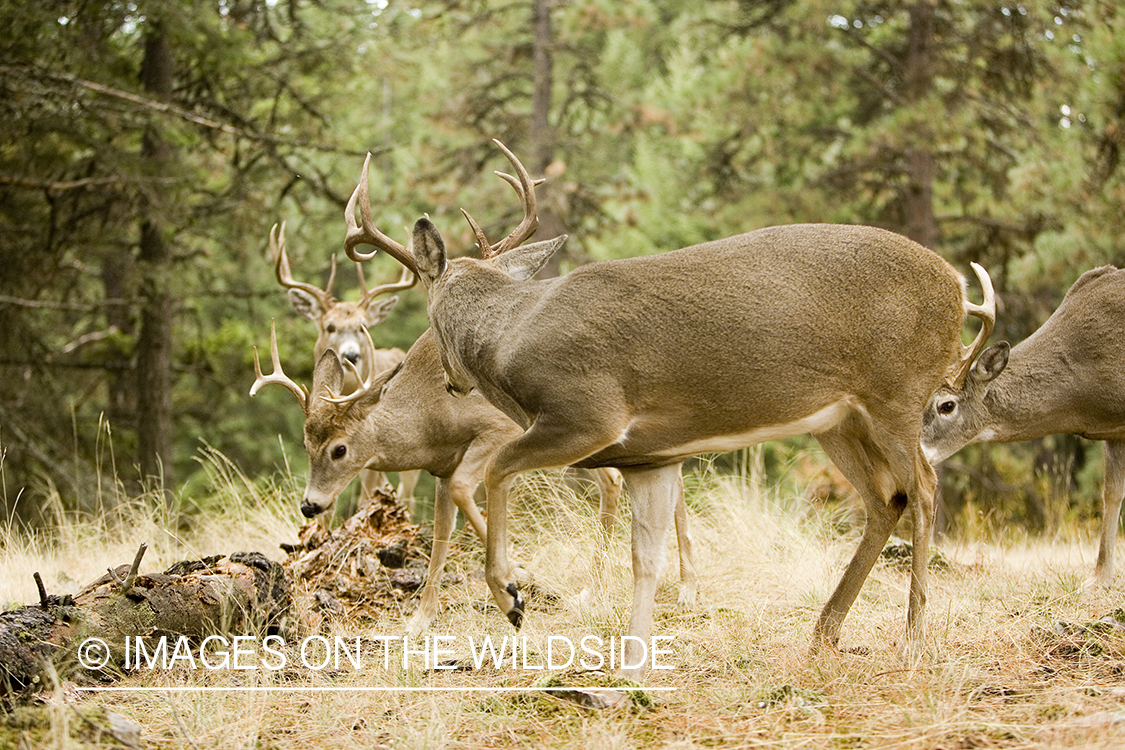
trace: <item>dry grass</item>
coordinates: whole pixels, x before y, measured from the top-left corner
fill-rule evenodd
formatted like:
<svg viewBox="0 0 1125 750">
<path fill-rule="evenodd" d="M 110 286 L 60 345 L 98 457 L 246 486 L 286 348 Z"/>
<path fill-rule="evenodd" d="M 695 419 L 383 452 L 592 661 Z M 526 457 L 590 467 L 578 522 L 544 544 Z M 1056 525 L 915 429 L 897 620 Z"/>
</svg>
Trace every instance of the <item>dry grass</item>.
<svg viewBox="0 0 1125 750">
<path fill-rule="evenodd" d="M 141 673 L 120 684 L 145 689 L 128 693 L 78 693 L 64 686 L 50 698 L 52 723 L 48 731 L 21 733 L 24 747 L 112 746 L 85 733 L 73 707 L 101 706 L 140 722 L 146 746 L 178 748 L 312 748 L 667 747 L 934 748 L 1119 747 L 1125 744 L 1125 637 L 1112 633 L 1051 635 L 1054 622 L 1089 623 L 1122 605 L 1120 592 L 1083 587 L 1093 561 L 1093 544 L 1029 541 L 1011 547 L 968 542 L 941 549 L 953 566 L 932 571 L 929 611 L 929 652 L 920 667 L 908 669 L 897 653 L 903 630 L 908 573 L 891 563 L 879 563 L 845 624 L 843 652 L 809 660 L 806 647 L 817 614 L 854 548 L 855 538 L 836 533 L 842 519 L 814 511 L 801 499 L 779 500 L 750 482 L 707 475 L 693 482 L 689 502 L 702 584 L 702 602 L 694 612 L 676 612 L 674 552 L 670 542 L 668 579 L 659 594 L 655 633 L 672 637 L 674 669 L 651 673 L 646 685 L 677 690 L 642 694 L 638 701 L 606 710 L 589 710 L 543 692 L 510 693 L 472 689 L 541 685 L 545 672 L 512 668 L 442 671 L 367 663 L 362 669 L 216 671 L 179 669 Z M 297 535 L 296 501 L 277 488 L 259 490 L 233 473 L 218 472 L 217 485 L 245 499 L 174 537 L 162 531 L 168 519 L 134 509 L 127 523 L 67 521 L 50 544 L 13 534 L 0 541 L 0 600 L 35 600 L 31 571 L 38 570 L 56 591 L 96 577 L 110 563 L 127 562 L 142 539 L 154 546 L 145 566 L 155 568 L 186 555 L 256 548 L 280 560 L 276 545 Z M 623 634 L 631 596 L 626 508 L 611 546 L 608 572 L 599 576 L 591 564 L 598 549 L 593 505 L 555 482 L 535 476 L 524 483 L 511 524 L 515 557 L 530 574 L 534 588 L 522 635 L 541 645 L 549 635 Z M 493 607 L 479 575 L 480 547 L 464 534 L 449 564 L 465 581 L 442 592 L 445 609 L 430 633 L 452 636 L 457 656 L 467 656 L 466 637 L 511 636 L 511 628 Z M 403 621 L 391 614 L 381 621 L 340 621 L 326 632 L 350 639 L 400 635 Z M 159 688 L 267 686 L 330 688 L 324 692 L 175 692 Z M 552 676 L 557 685 L 607 681 L 569 670 Z M 378 686 L 434 688 L 432 692 L 347 691 Z M 578 604 L 578 592 L 588 585 L 594 594 L 586 607 Z"/>
</svg>

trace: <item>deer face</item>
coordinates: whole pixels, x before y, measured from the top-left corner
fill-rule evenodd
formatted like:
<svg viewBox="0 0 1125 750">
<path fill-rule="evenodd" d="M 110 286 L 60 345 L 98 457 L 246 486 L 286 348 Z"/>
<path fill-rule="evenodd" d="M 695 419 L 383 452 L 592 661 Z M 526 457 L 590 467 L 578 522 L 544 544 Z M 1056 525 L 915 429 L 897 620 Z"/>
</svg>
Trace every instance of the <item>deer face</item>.
<svg viewBox="0 0 1125 750">
<path fill-rule="evenodd" d="M 301 289 L 289 289 L 289 298 L 294 310 L 300 315 L 316 323 L 318 327 L 318 336 L 313 354 L 318 362 L 323 354 L 329 350 L 336 352 L 342 366 L 346 360 L 355 366 L 361 378 L 368 376 L 373 354 L 365 329 L 384 321 L 398 300 L 397 296 L 377 300 L 369 299 L 359 302 L 347 302 L 330 299 L 323 301 Z"/>
<path fill-rule="evenodd" d="M 313 385 L 308 402 L 304 432 L 304 443 L 310 462 L 307 484 L 301 505 L 301 513 L 309 519 L 331 508 L 335 500 L 346 487 L 377 454 L 377 443 L 374 425 L 366 418 L 379 401 L 383 387 L 391 374 L 386 373 L 372 382 L 366 382 L 355 400 L 340 399 L 341 389 L 345 386 L 344 369 L 334 351 L 330 349 L 319 358 L 313 377 Z"/>
<path fill-rule="evenodd" d="M 923 416 L 922 448 L 928 460 L 933 464 L 945 459 L 967 444 L 988 440 L 990 436 L 990 417 L 988 393 L 994 379 L 1002 373 L 1008 363 L 1009 345 L 1004 341 L 985 350 L 974 364 L 960 387 L 944 385 L 932 396 Z"/>
</svg>

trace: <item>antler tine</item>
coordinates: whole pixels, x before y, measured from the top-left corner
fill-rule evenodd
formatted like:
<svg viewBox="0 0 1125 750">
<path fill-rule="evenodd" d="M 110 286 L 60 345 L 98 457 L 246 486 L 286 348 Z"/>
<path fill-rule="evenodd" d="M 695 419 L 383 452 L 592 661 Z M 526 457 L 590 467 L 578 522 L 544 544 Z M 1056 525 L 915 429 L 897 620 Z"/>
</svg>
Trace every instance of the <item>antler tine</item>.
<svg viewBox="0 0 1125 750">
<path fill-rule="evenodd" d="M 347 227 L 344 245 L 348 257 L 355 262 L 363 262 L 373 257 L 378 250 L 382 250 L 415 273 L 417 268 L 411 255 L 404 246 L 393 240 L 378 229 L 373 222 L 369 197 L 368 176 L 371 154 L 367 153 L 360 180 L 345 209 L 345 220 Z M 357 252 L 356 247 L 361 244 L 373 245 L 377 250 L 370 253 Z M 356 224 L 355 211 L 357 204 L 360 210 L 362 227 Z"/>
<path fill-rule="evenodd" d="M 311 284 L 294 280 L 291 274 L 290 266 L 285 247 L 285 222 L 281 222 L 280 227 L 276 224 L 271 228 L 269 238 L 270 249 L 275 261 L 275 273 L 278 283 L 286 288 L 303 290 L 319 300 L 324 308 L 328 307 L 331 300 L 331 289 L 334 283 L 335 269 L 334 264 L 327 288 L 323 290 Z"/>
<path fill-rule="evenodd" d="M 366 285 L 365 277 L 363 269 L 363 264 L 357 261 L 355 264 L 359 286 L 361 293 L 361 299 L 367 297 L 368 291 Z"/>
<path fill-rule="evenodd" d="M 331 297 L 336 278 L 337 266 L 337 260 L 335 254 L 333 254 L 330 259 L 330 275 L 325 288 L 325 293 L 330 297 Z"/>
<path fill-rule="evenodd" d="M 983 267 L 973 261 L 971 265 L 981 284 L 984 297 L 982 305 L 977 305 L 966 300 L 963 305 L 965 315 L 979 318 L 982 322 L 980 330 L 971 345 L 961 347 L 961 356 L 949 381 L 951 386 L 956 389 L 961 388 L 977 357 L 984 348 L 995 326 L 996 314 L 995 292 L 989 275 Z"/>
<path fill-rule="evenodd" d="M 483 230 L 465 209 L 460 209 L 470 226 L 473 232 L 482 257 L 486 259 L 494 256 L 495 254 Z"/>
<path fill-rule="evenodd" d="M 347 404 L 357 401 L 367 394 L 371 389 L 377 374 L 373 371 L 369 372 L 368 377 L 366 381 L 361 380 L 358 369 L 354 363 L 347 359 L 343 359 L 344 366 L 349 368 L 355 375 L 359 384 L 355 391 L 345 396 L 334 397 L 322 395 L 319 397 L 328 403 L 339 404 Z M 365 334 L 370 347 L 370 351 L 374 351 L 374 345 L 369 332 L 366 327 L 361 327 Z"/>
<path fill-rule="evenodd" d="M 538 227 L 537 208 L 534 188 L 545 181 L 544 177 L 533 181 L 518 158 L 497 139 L 492 140 L 503 152 L 515 168 L 518 178 L 496 170 L 495 174 L 511 185 L 516 192 L 524 209 L 524 216 L 519 225 L 503 240 L 494 246 L 488 240 L 482 229 L 465 209 L 461 209 L 475 236 L 483 258 L 488 259 L 517 246 L 534 234 Z"/>
<path fill-rule="evenodd" d="M 362 303 L 367 303 L 371 300 L 381 295 L 401 291 L 412 287 L 417 283 L 418 277 L 408 268 L 404 267 L 401 275 L 398 281 L 380 285 L 369 291 L 367 290 L 363 281 L 362 271 L 360 271 L 361 287 L 363 291 Z"/>
<path fill-rule="evenodd" d="M 493 173 L 500 177 L 510 184 L 516 191 L 522 202 L 524 194 L 522 186 L 517 178 L 504 172 L 496 171 Z M 546 182 L 546 178 L 539 178 L 532 180 L 531 184 L 533 188 L 538 186 Z"/>
<path fill-rule="evenodd" d="M 253 397 L 263 385 L 274 383 L 281 385 L 292 391 L 301 404 L 303 410 L 307 411 L 308 395 L 304 388 L 293 381 L 284 374 L 280 361 L 277 344 L 275 325 L 271 320 L 271 351 L 272 371 L 270 375 L 264 376 L 261 369 L 257 348 L 254 346 L 254 366 L 256 378 L 248 394 Z"/>
<path fill-rule="evenodd" d="M 501 142 L 497 139 L 492 140 L 499 147 L 512 164 L 518 177 L 519 186 L 517 190 L 524 208 L 524 216 L 519 225 L 503 240 L 493 250 L 493 255 L 497 255 L 519 245 L 524 241 L 534 235 L 538 227 L 537 207 L 534 187 L 537 183 L 532 181 L 527 171 L 515 155 Z M 509 175 L 497 172 L 500 177 L 516 188 L 516 180 Z"/>
</svg>

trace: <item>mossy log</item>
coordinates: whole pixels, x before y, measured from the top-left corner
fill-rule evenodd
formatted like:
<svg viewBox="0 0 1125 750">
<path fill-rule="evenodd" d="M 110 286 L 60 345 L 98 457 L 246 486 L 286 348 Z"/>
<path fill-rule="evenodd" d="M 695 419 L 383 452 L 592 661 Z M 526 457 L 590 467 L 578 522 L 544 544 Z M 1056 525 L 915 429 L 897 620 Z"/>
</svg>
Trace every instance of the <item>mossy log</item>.
<svg viewBox="0 0 1125 750">
<path fill-rule="evenodd" d="M 256 552 L 233 554 L 177 563 L 163 573 L 139 574 L 138 569 L 144 549 L 143 544 L 132 566 L 125 564 L 111 570 L 73 596 L 48 596 L 40 583 L 40 604 L 0 613 L 0 695 L 7 696 L 14 692 L 33 691 L 46 684 L 51 671 L 66 679 L 80 679 L 85 671 L 79 661 L 78 649 L 87 639 L 98 638 L 106 644 L 111 655 L 122 654 L 126 637 L 187 636 L 198 639 L 214 634 L 277 634 L 285 629 L 291 601 L 291 586 L 281 565 Z"/>
</svg>

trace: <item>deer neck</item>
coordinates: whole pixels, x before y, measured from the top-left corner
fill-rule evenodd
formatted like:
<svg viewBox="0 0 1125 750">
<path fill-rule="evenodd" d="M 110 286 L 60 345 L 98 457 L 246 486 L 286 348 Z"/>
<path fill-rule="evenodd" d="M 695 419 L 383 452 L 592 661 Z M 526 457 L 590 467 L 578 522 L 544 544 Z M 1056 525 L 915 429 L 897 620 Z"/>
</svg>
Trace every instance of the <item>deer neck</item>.
<svg viewBox="0 0 1125 750">
<path fill-rule="evenodd" d="M 982 439 L 995 442 L 1010 442 L 1035 439 L 1067 430 L 1071 405 L 1065 401 L 1065 396 L 1071 389 L 1064 372 L 1048 353 L 1020 345 L 1012 350 L 1008 367 L 988 385 L 982 400 L 987 415 Z"/>
<path fill-rule="evenodd" d="M 441 281 L 430 288 L 428 310 L 434 338 L 440 351 L 442 365 L 455 392 L 467 393 L 474 388 L 483 388 L 488 396 L 487 382 L 504 342 L 519 335 L 520 322 L 541 298 L 541 285 L 548 282 L 514 280 L 502 271 L 486 263 L 457 258 Z"/>
</svg>

